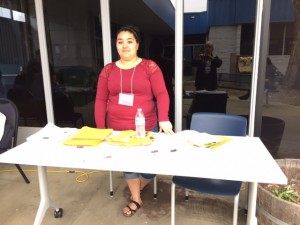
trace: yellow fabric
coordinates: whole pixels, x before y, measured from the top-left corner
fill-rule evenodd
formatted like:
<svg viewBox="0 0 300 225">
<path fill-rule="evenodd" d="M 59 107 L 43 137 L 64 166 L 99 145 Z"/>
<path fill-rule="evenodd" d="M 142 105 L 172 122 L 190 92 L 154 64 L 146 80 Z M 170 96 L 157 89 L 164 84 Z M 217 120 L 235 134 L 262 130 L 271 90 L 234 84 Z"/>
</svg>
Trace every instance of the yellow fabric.
<svg viewBox="0 0 300 225">
<path fill-rule="evenodd" d="M 63 143 L 64 145 L 77 146 L 95 146 L 99 144 L 109 136 L 113 131 L 113 129 L 101 129 L 93 128 L 86 126 L 84 126 L 75 134 L 70 138 L 64 141 Z"/>
<path fill-rule="evenodd" d="M 114 145 L 125 146 L 139 146 L 150 145 L 153 141 L 154 140 L 153 135 L 154 135 L 153 132 L 147 132 L 146 137 L 141 139 L 136 138 L 135 133 L 135 131 L 131 130 L 125 130 L 127 131 L 123 131 L 116 135 L 108 138 L 107 142 L 110 144 Z"/>
<path fill-rule="evenodd" d="M 131 138 L 135 136 L 135 131 L 131 130 L 127 130 L 123 131 L 118 134 L 108 138 L 108 142 L 120 143 L 124 143 L 128 142 Z"/>
</svg>

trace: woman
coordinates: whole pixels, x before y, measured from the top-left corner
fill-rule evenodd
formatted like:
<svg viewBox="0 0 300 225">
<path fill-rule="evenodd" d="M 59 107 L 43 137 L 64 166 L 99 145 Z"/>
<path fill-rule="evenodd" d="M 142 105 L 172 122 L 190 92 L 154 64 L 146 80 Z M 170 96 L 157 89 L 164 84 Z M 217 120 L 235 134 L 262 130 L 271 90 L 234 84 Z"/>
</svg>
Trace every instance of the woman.
<svg viewBox="0 0 300 225">
<path fill-rule="evenodd" d="M 135 130 L 135 115 L 138 108 L 142 108 L 146 121 L 146 131 L 157 131 L 157 124 L 159 124 L 159 131 L 162 131 L 169 135 L 173 134 L 172 125 L 169 121 L 168 115 L 169 103 L 169 97 L 166 89 L 162 72 L 155 62 L 138 57 L 137 52 L 139 47 L 140 39 L 139 30 L 133 26 L 128 25 L 119 29 L 117 36 L 116 46 L 120 59 L 115 62 L 107 64 L 103 69 L 99 75 L 95 105 L 95 117 L 97 128 L 103 128 L 107 127 L 116 130 Z M 124 172 L 124 176 L 128 185 L 129 189 L 131 193 L 130 202 L 123 210 L 123 214 L 128 217 L 133 215 L 142 205 L 141 192 L 146 185 L 153 179 L 155 175 L 149 174 L 132 173 Z M 158 111 L 158 119 L 156 112 L 156 106 Z"/>
</svg>

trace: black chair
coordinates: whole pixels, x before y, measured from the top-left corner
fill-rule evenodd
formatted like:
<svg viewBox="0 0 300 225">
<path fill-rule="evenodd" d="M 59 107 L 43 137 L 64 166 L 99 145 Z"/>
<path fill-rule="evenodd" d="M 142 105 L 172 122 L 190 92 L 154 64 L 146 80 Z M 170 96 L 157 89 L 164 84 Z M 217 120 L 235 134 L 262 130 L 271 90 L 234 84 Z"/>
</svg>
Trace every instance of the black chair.
<svg viewBox="0 0 300 225">
<path fill-rule="evenodd" d="M 0 98 L 0 112 L 6 116 L 6 120 L 4 128 L 4 132 L 0 142 L 0 154 L 7 151 L 16 146 L 17 142 L 18 128 L 18 110 L 14 103 L 8 99 L 4 98 Z M 20 166 L 21 165 L 15 164 L 18 170 L 24 179 L 26 183 L 30 183 L 30 182 Z"/>
<path fill-rule="evenodd" d="M 53 102 L 55 121 L 57 123 L 72 123 L 74 127 L 77 127 L 77 121 L 79 120 L 81 121 L 81 125 L 84 126 L 84 119 L 81 113 L 77 112 L 75 112 L 74 107 L 74 105 L 72 101 L 65 93 L 61 92 L 54 92 L 53 95 Z"/>
<path fill-rule="evenodd" d="M 198 112 L 211 112 L 226 113 L 226 111 L 228 95 L 226 92 L 222 91 L 205 91 L 201 92 L 195 93 L 193 100 L 188 112 L 186 119 L 186 129 L 190 129 L 191 119 L 193 113 Z"/>
<path fill-rule="evenodd" d="M 40 126 L 46 124 L 47 120 L 46 115 L 45 104 L 44 100 L 41 100 L 34 97 L 34 96 L 29 90 L 22 86 L 16 86 L 8 90 L 7 94 L 7 98 L 12 101 L 13 101 L 16 106 L 18 110 L 19 115 L 19 119 L 24 121 L 25 126 L 27 126 L 29 121 L 38 122 Z"/>
</svg>

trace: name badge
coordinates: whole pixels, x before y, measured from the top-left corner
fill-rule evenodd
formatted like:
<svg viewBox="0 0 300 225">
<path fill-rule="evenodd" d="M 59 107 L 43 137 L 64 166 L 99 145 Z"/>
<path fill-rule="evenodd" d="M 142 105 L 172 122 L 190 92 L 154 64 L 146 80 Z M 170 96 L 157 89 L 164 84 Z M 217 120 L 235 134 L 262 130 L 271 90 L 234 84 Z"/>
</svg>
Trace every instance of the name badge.
<svg viewBox="0 0 300 225">
<path fill-rule="evenodd" d="M 133 94 L 127 93 L 119 93 L 119 99 L 118 103 L 121 105 L 133 106 L 134 96 Z"/>
</svg>

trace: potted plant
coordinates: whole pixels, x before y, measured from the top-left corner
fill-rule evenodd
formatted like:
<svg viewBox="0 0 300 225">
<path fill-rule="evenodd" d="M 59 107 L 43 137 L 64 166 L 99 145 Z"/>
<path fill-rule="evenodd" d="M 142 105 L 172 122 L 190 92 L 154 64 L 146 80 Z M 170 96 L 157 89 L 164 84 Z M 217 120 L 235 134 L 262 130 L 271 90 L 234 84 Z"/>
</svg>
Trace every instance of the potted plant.
<svg viewBox="0 0 300 225">
<path fill-rule="evenodd" d="M 258 187 L 257 216 L 259 225 L 268 225 L 285 224 L 294 225 L 299 224 L 300 218 L 300 159 L 278 159 L 276 161 L 287 177 L 288 179 L 288 185 L 264 184 L 259 184 Z"/>
</svg>

